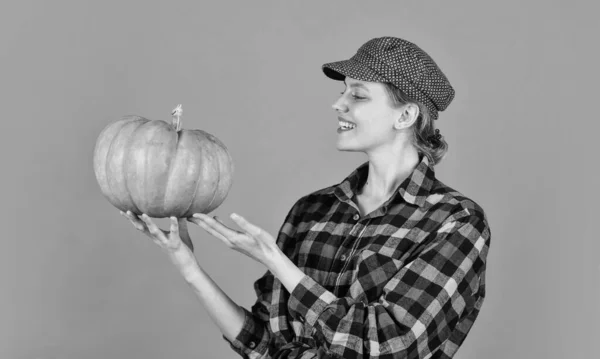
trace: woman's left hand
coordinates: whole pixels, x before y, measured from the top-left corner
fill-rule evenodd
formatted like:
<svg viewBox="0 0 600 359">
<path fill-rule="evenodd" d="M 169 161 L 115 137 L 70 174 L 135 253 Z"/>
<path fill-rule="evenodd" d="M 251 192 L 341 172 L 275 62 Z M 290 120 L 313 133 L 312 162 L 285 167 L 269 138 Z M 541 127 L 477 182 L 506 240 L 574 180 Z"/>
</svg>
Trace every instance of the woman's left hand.
<svg viewBox="0 0 600 359">
<path fill-rule="evenodd" d="M 280 250 L 276 243 L 276 239 L 264 230 L 254 225 L 238 215 L 232 213 L 231 218 L 243 231 L 237 231 L 228 227 L 219 220 L 217 216 L 211 217 L 205 214 L 199 213 L 195 213 L 192 217 L 188 217 L 188 221 L 197 224 L 209 233 L 223 242 L 226 246 L 244 254 L 268 267 L 269 260 L 273 259 Z"/>
</svg>

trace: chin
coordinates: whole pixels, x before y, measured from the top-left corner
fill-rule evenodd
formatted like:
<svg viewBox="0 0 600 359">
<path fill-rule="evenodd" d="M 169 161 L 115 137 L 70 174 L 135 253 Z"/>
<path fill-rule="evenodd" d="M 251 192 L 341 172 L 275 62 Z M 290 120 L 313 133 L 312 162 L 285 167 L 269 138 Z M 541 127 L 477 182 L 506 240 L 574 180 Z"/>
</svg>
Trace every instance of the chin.
<svg viewBox="0 0 600 359">
<path fill-rule="evenodd" d="M 341 151 L 352 152 L 357 152 L 361 151 L 361 149 L 351 145 L 343 143 L 340 141 L 339 140 L 336 144 L 336 146 L 337 150 Z"/>
</svg>

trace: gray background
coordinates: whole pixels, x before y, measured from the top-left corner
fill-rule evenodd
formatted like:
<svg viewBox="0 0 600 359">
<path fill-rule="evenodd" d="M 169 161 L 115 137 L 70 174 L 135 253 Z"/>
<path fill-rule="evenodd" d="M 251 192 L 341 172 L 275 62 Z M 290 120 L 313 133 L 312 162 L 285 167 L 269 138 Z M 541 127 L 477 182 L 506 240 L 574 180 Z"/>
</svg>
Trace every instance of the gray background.
<svg viewBox="0 0 600 359">
<path fill-rule="evenodd" d="M 235 161 L 236 173 L 228 198 L 214 213 L 226 218 L 234 210 L 275 235 L 296 198 L 338 182 L 367 158 L 361 153 L 338 152 L 335 147 L 337 121 L 331 106 L 343 86 L 322 76 L 320 64 L 349 57 L 368 39 L 384 35 L 399 36 L 417 43 L 436 59 L 458 92 L 455 100 L 437 124 L 451 147 L 447 157 L 435 170 L 441 180 L 479 203 L 486 210 L 493 233 L 487 275 L 488 295 L 479 318 L 456 358 L 557 358 L 597 356 L 600 291 L 598 237 L 591 224 L 598 216 L 597 110 L 598 80 L 597 10 L 583 1 L 432 1 L 428 2 L 384 1 L 221 2 L 66 1 L 3 1 L 0 7 L 0 85 L 2 180 L 0 275 L 0 358 L 236 358 L 164 253 L 135 229 L 102 197 L 92 170 L 92 151 L 98 134 L 111 121 L 129 113 L 170 121 L 170 111 L 178 102 L 184 105 L 183 127 L 205 129 L 224 141 Z M 249 308 L 255 299 L 251 284 L 265 268 L 227 247 L 198 227 L 190 228 L 199 262 L 235 301 Z"/>
</svg>

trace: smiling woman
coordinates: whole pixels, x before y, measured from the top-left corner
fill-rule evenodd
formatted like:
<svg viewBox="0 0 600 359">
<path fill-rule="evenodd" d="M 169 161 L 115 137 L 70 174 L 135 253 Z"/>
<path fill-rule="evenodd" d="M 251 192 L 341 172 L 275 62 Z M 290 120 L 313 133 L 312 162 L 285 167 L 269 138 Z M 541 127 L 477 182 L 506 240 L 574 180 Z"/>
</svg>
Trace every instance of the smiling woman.
<svg viewBox="0 0 600 359">
<path fill-rule="evenodd" d="M 485 296 L 485 273 L 491 233 L 484 210 L 476 202 L 436 179 L 434 168 L 448 149 L 433 123 L 454 98 L 454 90 L 435 62 L 415 44 L 399 38 L 382 37 L 367 41 L 351 59 L 322 65 L 326 76 L 345 83 L 346 89 L 332 106 L 340 123 L 337 147 L 340 151 L 363 152 L 369 158 L 338 184 L 317 190 L 300 198 L 289 211 L 277 235 L 273 236 L 240 216 L 231 215 L 241 231 L 227 227 L 218 218 L 199 213 L 187 218 L 230 247 L 263 264 L 268 270 L 253 284 L 258 298 L 250 310 L 237 306 L 200 267 L 188 246 L 182 245 L 182 238 L 189 239 L 185 222 L 173 217 L 170 232 L 162 231 L 146 216 L 126 214 L 136 227 L 154 239 L 169 255 L 234 350 L 245 358 L 453 358 L 479 315 Z"/>
</svg>

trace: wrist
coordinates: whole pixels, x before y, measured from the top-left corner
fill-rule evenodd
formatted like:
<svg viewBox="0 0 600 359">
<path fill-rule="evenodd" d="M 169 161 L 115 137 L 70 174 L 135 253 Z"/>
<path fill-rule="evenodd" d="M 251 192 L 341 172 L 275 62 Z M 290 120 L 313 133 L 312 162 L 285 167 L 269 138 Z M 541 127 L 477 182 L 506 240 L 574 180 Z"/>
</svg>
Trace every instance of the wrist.
<svg viewBox="0 0 600 359">
<path fill-rule="evenodd" d="M 305 275 L 280 249 L 278 252 L 271 257 L 267 265 L 267 267 L 272 274 L 279 279 L 286 289 L 291 293 Z"/>
<path fill-rule="evenodd" d="M 195 256 L 191 252 L 186 246 L 181 246 L 179 249 L 169 252 L 169 257 L 173 263 L 184 277 L 187 280 L 193 278 L 199 272 L 200 268 Z"/>
<path fill-rule="evenodd" d="M 200 278 L 206 275 L 200 267 L 199 265 L 190 265 L 189 267 L 181 269 L 180 271 L 184 279 L 188 284 L 192 284 Z"/>
<path fill-rule="evenodd" d="M 276 273 L 280 272 L 283 267 L 285 264 L 285 259 L 288 259 L 278 247 L 277 246 L 277 250 L 274 250 L 272 254 L 268 256 L 266 262 L 262 264 L 264 264 L 270 272 L 276 275 Z"/>
</svg>

